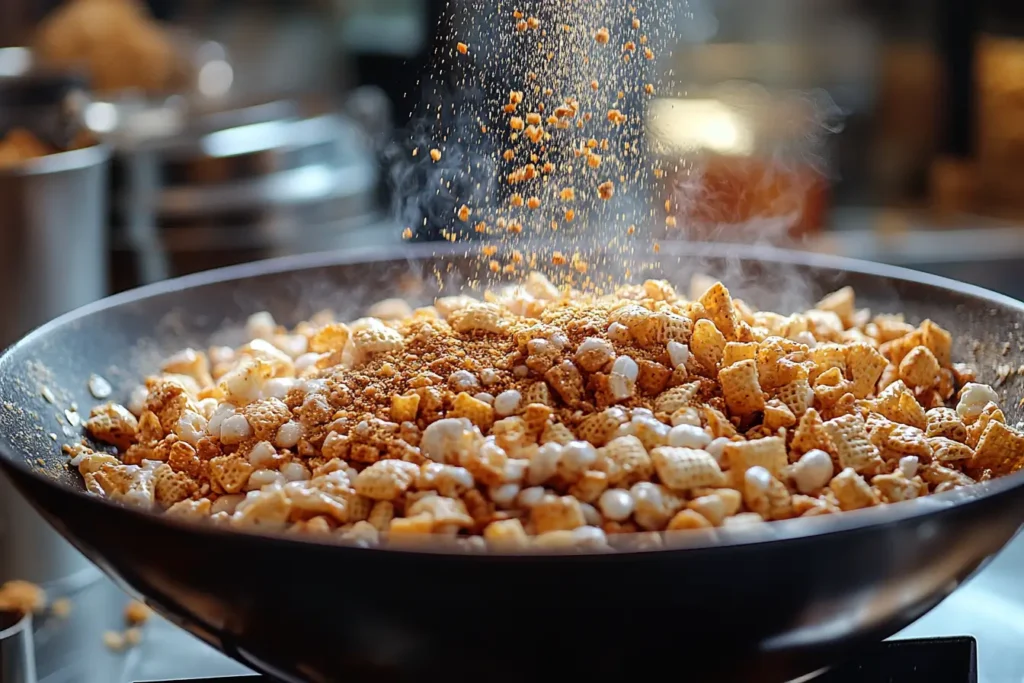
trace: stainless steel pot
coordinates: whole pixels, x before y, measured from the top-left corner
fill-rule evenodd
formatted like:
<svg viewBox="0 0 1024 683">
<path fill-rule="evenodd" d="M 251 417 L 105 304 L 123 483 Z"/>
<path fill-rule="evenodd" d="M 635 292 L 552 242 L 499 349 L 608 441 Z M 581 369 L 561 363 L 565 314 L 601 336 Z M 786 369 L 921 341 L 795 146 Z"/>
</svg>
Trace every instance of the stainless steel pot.
<svg viewBox="0 0 1024 683">
<path fill-rule="evenodd" d="M 98 146 L 41 157 L 12 168 L 0 169 L 0 290 L 5 291 L 5 312 L 0 318 L 0 346 L 7 346 L 26 332 L 56 316 L 102 297 L 107 293 L 107 176 L 109 151 Z M 54 582 L 79 583 L 97 575 L 94 567 L 57 535 L 0 477 L 0 578 L 22 578 L 53 587 Z M 63 430 L 56 417 L 67 420 L 55 406 L 54 415 L 45 420 L 56 434 Z M 40 377 L 40 390 L 46 380 Z"/>
</svg>

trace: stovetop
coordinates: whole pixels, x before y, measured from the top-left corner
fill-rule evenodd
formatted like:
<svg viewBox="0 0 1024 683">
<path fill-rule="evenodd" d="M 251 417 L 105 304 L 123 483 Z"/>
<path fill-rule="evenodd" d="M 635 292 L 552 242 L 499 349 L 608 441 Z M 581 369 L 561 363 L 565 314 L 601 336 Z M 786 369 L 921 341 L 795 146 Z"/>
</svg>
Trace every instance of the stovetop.
<svg viewBox="0 0 1024 683">
<path fill-rule="evenodd" d="M 839 667 L 812 679 L 817 683 L 1024 683 L 1024 583 L 1019 578 L 1024 567 L 1024 536 L 1019 536 L 981 572 L 930 613 L 882 645 L 845 666 Z M 160 618 L 153 618 L 144 626 L 144 638 L 140 646 L 119 653 L 108 650 L 102 643 L 103 631 L 124 629 L 123 610 L 129 598 L 104 578 L 73 596 L 74 610 L 65 620 L 47 619 L 35 631 L 39 683 L 148 683 L 189 680 L 198 683 L 261 683 L 264 679 Z"/>
</svg>

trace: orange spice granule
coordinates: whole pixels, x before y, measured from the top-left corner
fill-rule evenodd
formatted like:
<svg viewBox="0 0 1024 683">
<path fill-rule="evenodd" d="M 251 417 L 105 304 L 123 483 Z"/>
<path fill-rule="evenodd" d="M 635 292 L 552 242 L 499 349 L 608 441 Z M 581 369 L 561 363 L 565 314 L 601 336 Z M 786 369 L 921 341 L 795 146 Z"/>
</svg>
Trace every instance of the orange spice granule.
<svg viewBox="0 0 1024 683">
<path fill-rule="evenodd" d="M 523 176 L 524 180 L 530 180 L 534 179 L 537 175 L 536 169 L 535 165 L 531 163 L 524 166 L 523 171 Z"/>
<path fill-rule="evenodd" d="M 529 112 L 526 117 L 526 123 L 533 125 L 541 125 L 541 117 L 539 113 Z"/>
<path fill-rule="evenodd" d="M 541 201 L 539 197 L 532 196 L 527 200 L 526 204 L 529 209 L 534 210 L 538 209 L 541 205 Z"/>
<path fill-rule="evenodd" d="M 625 63 L 629 63 L 631 60 L 631 55 L 628 51 L 622 55 L 622 59 Z"/>
<path fill-rule="evenodd" d="M 608 200 L 614 196 L 614 183 L 611 181 L 606 181 L 598 186 L 598 194 L 601 199 Z"/>
<path fill-rule="evenodd" d="M 516 131 L 523 130 L 524 126 L 524 120 L 520 117 L 512 117 L 509 123 L 511 128 Z"/>
<path fill-rule="evenodd" d="M 506 264 L 503 269 L 502 269 L 504 273 L 510 274 L 514 273 L 516 269 L 514 264 L 509 263 L 511 264 Z"/>
<path fill-rule="evenodd" d="M 564 214 L 564 218 L 566 222 L 572 222 L 575 217 L 575 213 L 573 209 L 567 209 Z"/>
<path fill-rule="evenodd" d="M 645 46 L 643 53 L 644 53 L 644 57 L 649 60 L 653 60 L 654 59 L 654 55 L 653 51 L 649 48 Z"/>
<path fill-rule="evenodd" d="M 515 113 L 517 109 L 517 105 L 513 103 L 509 103 L 504 105 L 503 109 L 504 113 L 509 114 Z"/>
<path fill-rule="evenodd" d="M 574 188 L 568 187 L 570 188 L 563 188 L 560 192 L 560 196 L 563 201 L 571 201 L 575 199 L 575 192 Z"/>
<path fill-rule="evenodd" d="M 592 80 L 590 84 L 591 89 L 595 91 L 599 90 L 599 82 L 596 80 Z"/>
<path fill-rule="evenodd" d="M 632 20 L 632 28 L 635 29 L 639 29 L 641 25 L 640 19 L 635 17 Z"/>
<path fill-rule="evenodd" d="M 482 247 L 481 251 L 484 256 L 490 257 L 497 253 L 497 246 L 493 245 L 486 245 Z"/>
<path fill-rule="evenodd" d="M 429 153 L 430 156 L 433 161 L 436 162 L 440 161 L 442 157 L 441 151 L 437 149 L 431 149 Z"/>
<path fill-rule="evenodd" d="M 510 221 L 507 226 L 508 232 L 512 233 L 517 234 L 522 232 L 523 228 L 522 224 L 517 221 Z"/>
<path fill-rule="evenodd" d="M 594 38 L 596 42 L 603 45 L 606 44 L 610 41 L 610 34 L 607 28 L 602 27 L 596 31 Z"/>
<path fill-rule="evenodd" d="M 637 45 L 632 41 L 627 41 L 623 46 L 623 51 L 630 52 L 635 51 Z"/>
<path fill-rule="evenodd" d="M 489 269 L 493 272 L 496 273 L 501 270 L 501 266 L 499 262 L 495 260 L 490 260 L 488 264 Z"/>
<path fill-rule="evenodd" d="M 524 15 L 520 10 L 514 10 L 513 13 L 513 17 L 517 19 L 521 19 L 525 16 Z"/>
<path fill-rule="evenodd" d="M 658 243 L 653 244 L 653 249 L 654 253 L 659 253 L 661 249 L 660 244 Z"/>
<path fill-rule="evenodd" d="M 599 155 L 591 153 L 587 157 L 587 163 L 589 167 L 594 168 L 598 168 L 601 164 L 603 158 Z"/>
<path fill-rule="evenodd" d="M 677 225 L 677 221 L 675 217 L 673 216 L 667 216 L 665 222 L 668 227 L 674 227 Z"/>
<path fill-rule="evenodd" d="M 531 29 L 537 29 L 540 25 L 540 21 L 538 18 L 530 16 L 527 20 L 528 27 Z"/>
<path fill-rule="evenodd" d="M 540 142 L 544 135 L 544 131 L 542 127 L 535 125 L 531 125 L 526 128 L 524 135 L 532 142 L 536 144 Z"/>
<path fill-rule="evenodd" d="M 412 238 L 413 234 L 413 232 L 410 228 L 406 227 L 403 231 L 402 234 L 402 238 L 407 240 Z"/>
<path fill-rule="evenodd" d="M 487 230 L 487 226 L 485 222 L 481 221 L 482 222 L 478 222 L 474 228 L 475 231 L 479 233 L 485 233 Z"/>
<path fill-rule="evenodd" d="M 555 265 L 563 265 L 567 262 L 566 258 L 561 252 L 557 251 L 552 254 L 551 262 Z"/>
<path fill-rule="evenodd" d="M 509 202 L 511 206 L 516 207 L 521 207 L 524 203 L 524 199 L 521 194 L 515 193 L 510 198 Z"/>
<path fill-rule="evenodd" d="M 636 230 L 636 225 L 632 224 L 628 226 L 626 231 L 628 236 L 629 235 L 633 235 L 634 234 Z"/>
<path fill-rule="evenodd" d="M 528 24 L 526 20 L 519 20 L 516 25 L 516 30 L 520 32 L 525 32 L 528 28 Z"/>
<path fill-rule="evenodd" d="M 514 159 L 515 155 L 514 151 L 510 149 L 504 150 L 503 157 L 504 161 L 511 161 Z"/>
<path fill-rule="evenodd" d="M 660 168 L 656 168 L 652 170 L 655 177 L 661 179 L 664 175 L 664 171 Z"/>
<path fill-rule="evenodd" d="M 509 102 L 513 104 L 518 104 L 522 102 L 524 95 L 522 91 L 510 91 L 509 98 Z"/>
<path fill-rule="evenodd" d="M 469 220 L 472 210 L 466 205 L 462 205 L 458 210 L 457 215 L 460 221 L 465 222 Z"/>
<path fill-rule="evenodd" d="M 550 174 L 554 172 L 555 168 L 554 164 L 550 162 L 545 162 L 542 167 L 541 172 L 545 174 Z"/>
<path fill-rule="evenodd" d="M 648 41 L 648 37 L 645 35 L 641 35 L 639 41 L 641 45 L 646 45 Z"/>
<path fill-rule="evenodd" d="M 645 84 L 644 89 L 645 93 L 649 95 L 654 94 L 654 88 L 653 84 L 647 83 L 649 84 Z"/>
<path fill-rule="evenodd" d="M 459 53 L 464 55 L 468 53 L 469 49 L 468 45 L 465 43 L 459 42 L 456 47 Z"/>
</svg>

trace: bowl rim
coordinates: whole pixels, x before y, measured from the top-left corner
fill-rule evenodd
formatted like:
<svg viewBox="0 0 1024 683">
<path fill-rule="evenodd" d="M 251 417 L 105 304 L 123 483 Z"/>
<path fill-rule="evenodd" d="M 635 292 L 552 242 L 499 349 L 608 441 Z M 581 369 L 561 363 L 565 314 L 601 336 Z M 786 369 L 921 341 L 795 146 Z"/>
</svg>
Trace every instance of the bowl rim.
<svg viewBox="0 0 1024 683">
<path fill-rule="evenodd" d="M 586 550 L 470 551 L 457 544 L 438 539 L 409 546 L 392 544 L 368 548 L 333 537 L 250 530 L 170 517 L 159 512 L 129 507 L 66 485 L 33 469 L 27 461 L 14 455 L 19 450 L 0 432 L 0 467 L 31 479 L 81 504 L 102 507 L 135 517 L 137 521 L 195 534 L 212 542 L 258 538 L 287 547 L 312 545 L 344 552 L 367 552 L 403 555 L 486 558 L 533 561 L 555 558 L 564 561 L 574 557 L 617 557 L 677 551 L 708 551 L 755 544 L 799 541 L 830 534 L 851 533 L 884 527 L 964 508 L 1024 489 L 1024 470 L 967 487 L 899 503 L 834 514 L 734 527 L 661 533 L 662 547 L 619 549 L 612 553 Z M 369 248 L 280 257 L 198 273 L 151 284 L 99 300 L 65 314 L 35 329 L 0 355 L 0 378 L 20 353 L 46 337 L 52 331 L 98 312 L 184 290 L 256 277 L 359 264 L 411 261 L 466 254 L 466 245 L 407 244 L 392 250 Z M 661 242 L 660 258 L 726 258 L 828 269 L 897 280 L 943 289 L 1024 313 L 1024 303 L 980 287 L 900 267 L 811 252 L 802 252 L 772 247 L 714 243 Z"/>
</svg>

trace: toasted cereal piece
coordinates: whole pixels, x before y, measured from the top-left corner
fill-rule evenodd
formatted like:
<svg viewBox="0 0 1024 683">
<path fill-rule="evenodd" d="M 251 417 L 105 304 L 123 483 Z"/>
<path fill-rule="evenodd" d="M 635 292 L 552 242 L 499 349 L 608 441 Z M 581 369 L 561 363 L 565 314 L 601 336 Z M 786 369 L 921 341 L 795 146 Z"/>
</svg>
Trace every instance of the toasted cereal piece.
<svg viewBox="0 0 1024 683">
<path fill-rule="evenodd" d="M 629 435 L 613 439 L 598 451 L 598 462 L 605 465 L 609 486 L 628 486 L 634 483 L 650 479 L 654 472 L 654 465 L 642 443 L 637 437 Z"/>
<path fill-rule="evenodd" d="M 212 505 L 209 499 L 204 498 L 197 501 L 188 499 L 177 502 L 165 511 L 166 515 L 183 519 L 204 519 L 210 517 L 212 512 Z"/>
<path fill-rule="evenodd" d="M 143 624 L 148 621 L 152 614 L 152 610 L 148 606 L 141 602 L 136 600 L 132 600 L 125 606 L 124 615 L 125 622 L 131 626 L 138 626 Z"/>
<path fill-rule="evenodd" d="M 968 462 L 974 457 L 975 453 L 970 447 L 963 443 L 946 438 L 938 437 L 930 437 L 928 441 L 933 459 L 937 462 L 944 464 L 958 462 Z"/>
<path fill-rule="evenodd" d="M 497 486 L 505 482 L 506 468 L 509 461 L 506 451 L 494 441 L 489 438 L 479 448 L 467 450 L 462 455 L 459 464 L 470 472 L 476 480 L 488 486 Z"/>
<path fill-rule="evenodd" d="M 848 375 L 853 384 L 851 391 L 857 399 L 863 399 L 874 393 L 878 382 L 888 363 L 886 359 L 873 347 L 864 343 L 857 343 L 847 347 L 847 353 L 846 362 Z"/>
<path fill-rule="evenodd" d="M 765 521 L 760 514 L 752 512 L 743 512 L 726 519 L 723 525 L 724 527 L 741 528 L 763 523 Z"/>
<path fill-rule="evenodd" d="M 423 512 L 417 515 L 408 517 L 401 517 L 392 519 L 389 528 L 389 534 L 394 538 L 400 542 L 407 537 L 414 537 L 420 535 L 432 534 L 435 526 L 433 518 L 428 512 Z"/>
<path fill-rule="evenodd" d="M 1000 422 L 1005 424 L 1005 416 L 1001 409 L 994 403 L 988 403 L 974 421 L 968 427 L 967 445 L 977 449 L 981 438 L 987 429 L 990 422 Z"/>
<path fill-rule="evenodd" d="M 916 481 L 906 478 L 900 471 L 892 474 L 881 474 L 874 476 L 871 480 L 871 484 L 877 491 L 883 502 L 892 503 L 910 500 L 927 493 L 927 488 L 920 479 Z"/>
<path fill-rule="evenodd" d="M 710 320 L 702 319 L 695 323 L 690 343 L 690 349 L 695 360 L 708 372 L 715 372 L 721 362 L 726 344 L 726 338 Z"/>
<path fill-rule="evenodd" d="M 503 309 L 498 304 L 475 302 L 453 312 L 448 316 L 447 320 L 454 330 L 461 334 L 480 332 L 491 334 L 500 334 L 506 330 L 508 322 L 505 318 Z"/>
<path fill-rule="evenodd" d="M 292 504 L 283 488 L 270 488 L 265 491 L 251 492 L 247 495 L 246 500 L 239 504 L 231 518 L 231 524 L 238 526 L 257 526 L 275 529 L 284 528 L 292 509 Z"/>
<path fill-rule="evenodd" d="M 814 392 L 806 378 L 799 378 L 795 380 L 779 387 L 776 391 L 776 397 L 786 405 L 794 416 L 802 417 L 812 404 L 814 397 Z"/>
<path fill-rule="evenodd" d="M 737 340 L 737 336 L 739 321 L 737 313 L 733 305 L 732 298 L 727 288 L 720 282 L 715 282 L 699 299 L 715 326 L 727 340 Z"/>
<path fill-rule="evenodd" d="M 124 407 L 119 404 L 111 402 L 94 407 L 91 411 L 89 419 L 85 421 L 84 426 L 89 435 L 99 441 L 113 445 L 123 452 L 129 448 L 135 440 L 137 436 L 139 425 L 134 415 Z"/>
<path fill-rule="evenodd" d="M 351 330 L 343 323 L 329 323 L 319 328 L 309 339 L 309 351 L 320 354 L 342 351 L 348 342 L 351 336 Z"/>
<path fill-rule="evenodd" d="M 748 416 L 765 409 L 765 400 L 758 381 L 756 360 L 748 359 L 723 368 L 718 375 L 727 406 L 732 415 Z"/>
<path fill-rule="evenodd" d="M 168 464 L 162 464 L 153 471 L 154 485 L 154 500 L 160 508 L 166 510 L 181 501 L 188 499 L 198 490 L 199 486 L 193 479 L 183 472 L 175 472 Z"/>
<path fill-rule="evenodd" d="M 874 402 L 874 409 L 879 413 L 890 420 L 922 429 L 927 428 L 927 418 L 924 410 L 902 380 L 898 380 L 887 387 L 882 391 Z"/>
<path fill-rule="evenodd" d="M 755 360 L 758 349 L 758 344 L 751 342 L 744 343 L 740 342 L 727 342 L 723 352 L 722 365 L 723 368 L 727 367 L 744 360 Z"/>
<path fill-rule="evenodd" d="M 930 320 L 924 320 L 919 327 L 921 343 L 931 351 L 941 367 L 946 368 L 951 368 L 952 337 L 950 333 Z"/>
<path fill-rule="evenodd" d="M 685 501 L 665 486 L 648 482 L 640 482 L 633 485 L 630 490 L 630 494 L 635 502 L 633 517 L 637 524 L 642 528 L 649 531 L 654 531 L 664 529 L 668 522 L 678 511 L 684 507 Z"/>
<path fill-rule="evenodd" d="M 582 509 L 578 500 L 571 496 L 561 496 L 547 495 L 536 505 L 530 510 L 530 520 L 538 534 L 559 530 L 570 530 L 586 525 Z"/>
<path fill-rule="evenodd" d="M 719 487 L 725 485 L 725 478 L 716 460 L 705 451 L 678 447 L 658 447 L 651 451 L 650 458 L 662 484 L 675 491 L 685 491 L 702 487 Z"/>
<path fill-rule="evenodd" d="M 209 471 L 210 481 L 215 490 L 219 487 L 223 492 L 232 494 L 241 492 L 255 468 L 244 458 L 237 455 L 229 455 L 215 457 L 209 461 Z"/>
<path fill-rule="evenodd" d="M 932 450 L 928 439 L 922 430 L 907 425 L 897 424 L 887 435 L 885 447 L 895 452 L 907 455 L 914 455 L 926 458 L 932 456 Z"/>
<path fill-rule="evenodd" d="M 279 428 L 291 419 L 292 413 L 284 402 L 276 398 L 267 398 L 252 402 L 243 408 L 241 412 L 248 422 L 256 439 L 262 441 L 270 441 L 274 439 Z"/>
<path fill-rule="evenodd" d="M 813 307 L 818 310 L 831 312 L 837 315 L 844 325 L 849 326 L 853 318 L 855 311 L 855 294 L 853 288 L 849 286 L 845 286 L 840 289 L 828 294 Z"/>
<path fill-rule="evenodd" d="M 605 472 L 593 470 L 587 470 L 582 476 L 569 490 L 569 494 L 581 501 L 585 503 L 594 504 L 600 497 L 608 487 L 608 476 Z"/>
<path fill-rule="evenodd" d="M 824 429 L 834 447 L 839 467 L 844 469 L 851 468 L 854 472 L 872 474 L 882 471 L 885 466 L 877 448 L 870 440 L 863 418 L 856 414 L 849 414 L 825 422 Z"/>
<path fill-rule="evenodd" d="M 389 529 L 391 521 L 395 518 L 394 504 L 390 501 L 382 500 L 375 502 L 366 521 L 374 527 L 378 531 L 385 531 Z"/>
<path fill-rule="evenodd" d="M 668 523 L 666 527 L 666 531 L 673 531 L 712 528 L 712 523 L 697 511 L 692 509 L 683 509 L 675 514 Z"/>
<path fill-rule="evenodd" d="M 414 464 L 397 460 L 380 460 L 361 471 L 352 484 L 357 493 L 373 500 L 388 500 L 392 501 L 400 497 L 412 484 L 416 479 L 419 473 L 419 468 Z"/>
<path fill-rule="evenodd" d="M 730 475 L 735 488 L 739 489 L 743 484 L 743 478 L 747 469 L 757 466 L 763 467 L 775 477 L 780 477 L 788 464 L 788 460 L 784 440 L 779 437 L 768 437 L 753 441 L 737 442 L 731 442 L 725 445 L 723 451 L 724 460 L 728 463 Z"/>
<path fill-rule="evenodd" d="M 549 369 L 545 374 L 545 379 L 568 407 L 575 407 L 585 398 L 583 378 L 575 364 L 569 360 L 565 360 Z"/>
<path fill-rule="evenodd" d="M 608 366 L 616 357 L 614 346 L 607 340 L 596 337 L 587 337 L 578 347 L 574 357 L 577 365 L 587 372 L 597 372 Z"/>
<path fill-rule="evenodd" d="M 584 419 L 576 428 L 576 434 L 580 440 L 587 441 L 597 447 L 605 446 L 611 440 L 621 424 L 627 423 L 628 415 L 620 408 L 612 407 L 591 415 Z"/>
<path fill-rule="evenodd" d="M 980 439 L 970 464 L 970 469 L 979 471 L 987 469 L 997 476 L 1017 471 L 1024 465 L 1024 436 L 1017 431 L 996 420 L 991 420 Z"/>
<path fill-rule="evenodd" d="M 420 395 L 416 393 L 410 393 L 405 395 L 396 395 L 392 396 L 390 413 L 391 419 L 395 422 L 400 423 L 408 421 L 413 422 L 416 420 L 421 399 Z"/>
<path fill-rule="evenodd" d="M 522 405 L 528 405 L 532 404 L 550 406 L 554 404 L 548 384 L 543 381 L 538 381 L 533 383 L 523 392 L 522 399 Z"/>
<path fill-rule="evenodd" d="M 513 518 L 512 519 L 493 521 L 483 529 L 483 537 L 491 547 L 498 549 L 517 549 L 529 545 L 529 537 L 519 519 Z"/>
<path fill-rule="evenodd" d="M 935 386 L 939 380 L 940 365 L 931 351 L 925 346 L 917 346 L 908 353 L 899 364 L 900 377 L 907 386 L 916 390 L 924 390 Z"/>
<path fill-rule="evenodd" d="M 967 428 L 957 412 L 953 408 L 941 407 L 926 411 L 927 426 L 925 434 L 929 437 L 944 437 L 962 443 L 966 442 L 967 436 Z"/>
<path fill-rule="evenodd" d="M 466 392 L 461 392 L 454 398 L 452 409 L 448 412 L 448 417 L 461 418 L 466 418 L 484 432 L 488 431 L 494 423 L 494 410 L 491 405 L 472 396 Z"/>
<path fill-rule="evenodd" d="M 641 393 L 650 396 L 652 395 L 657 396 L 666 388 L 674 372 L 661 363 L 644 359 L 640 359 L 637 363 L 639 368 L 636 384 Z"/>
<path fill-rule="evenodd" d="M 721 526 L 726 518 L 739 512 L 742 501 L 741 493 L 735 489 L 721 488 L 700 496 L 690 501 L 686 507 L 699 513 L 714 526 Z"/>
<path fill-rule="evenodd" d="M 861 476 L 853 469 L 848 467 L 844 469 L 830 481 L 829 487 L 834 494 L 841 510 L 846 511 L 859 509 L 876 505 L 880 502 L 874 491 Z"/>
<path fill-rule="evenodd" d="M 766 520 L 788 519 L 794 516 L 791 494 L 783 483 L 769 473 L 765 468 L 758 466 L 748 468 L 744 475 L 743 486 L 743 500 L 750 511 L 755 512 Z"/>
<path fill-rule="evenodd" d="M 846 347 L 840 344 L 830 343 L 816 346 L 810 353 L 815 368 L 810 372 L 809 381 L 813 384 L 817 384 L 820 376 L 833 369 L 839 369 L 839 377 L 845 377 L 847 370 L 847 358 Z"/>
<path fill-rule="evenodd" d="M 566 426 L 559 422 L 548 422 L 540 436 L 540 444 L 553 443 L 563 445 L 567 444 L 576 439 L 572 431 Z"/>
<path fill-rule="evenodd" d="M 700 389 L 700 382 L 693 382 L 668 389 L 657 396 L 654 403 L 654 410 L 656 414 L 673 414 L 679 410 L 693 405 Z"/>
<path fill-rule="evenodd" d="M 882 344 L 879 348 L 880 352 L 888 358 L 891 363 L 898 366 L 906 355 L 914 348 L 922 344 L 923 338 L 919 330 L 914 330 L 901 337 L 894 339 Z"/>
<path fill-rule="evenodd" d="M 783 402 L 777 398 L 769 400 L 765 405 L 763 423 L 770 432 L 775 433 L 779 429 L 793 427 L 796 423 L 796 418 L 788 406 Z"/>
<path fill-rule="evenodd" d="M 945 467 L 936 462 L 932 462 L 925 465 L 918 470 L 919 476 L 930 485 L 934 487 L 936 493 L 974 484 L 975 480 L 969 476 L 957 470 Z"/>
<path fill-rule="evenodd" d="M 710 432 L 713 439 L 724 437 L 729 438 L 736 436 L 738 432 L 735 427 L 726 417 L 722 412 L 709 406 L 704 406 L 700 412 L 706 425 L 707 430 Z"/>
<path fill-rule="evenodd" d="M 465 504 L 462 500 L 431 494 L 420 498 L 406 507 L 406 516 L 415 517 L 426 512 L 433 518 L 435 532 L 440 527 L 456 527 L 460 529 L 468 529 L 473 527 L 475 523 L 474 519 L 468 514 Z"/>
</svg>

